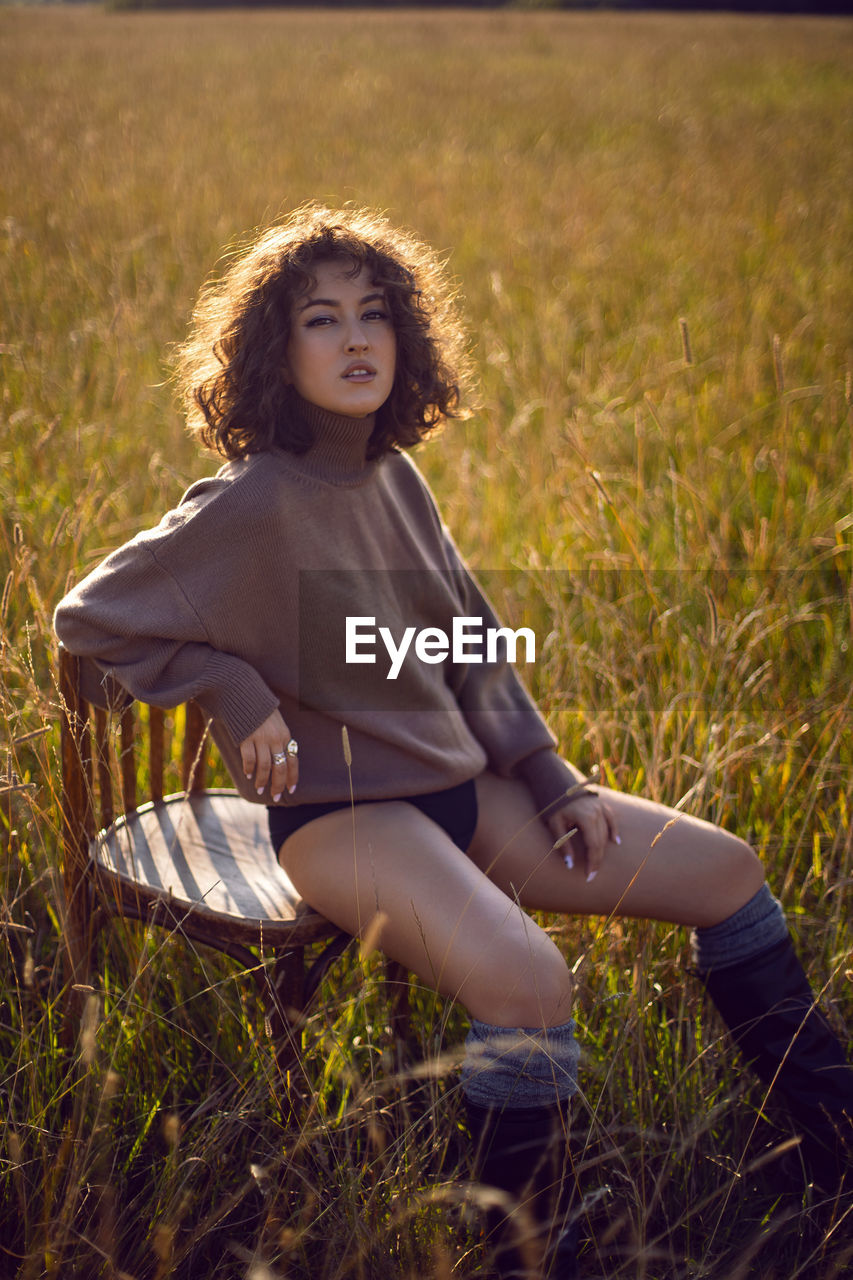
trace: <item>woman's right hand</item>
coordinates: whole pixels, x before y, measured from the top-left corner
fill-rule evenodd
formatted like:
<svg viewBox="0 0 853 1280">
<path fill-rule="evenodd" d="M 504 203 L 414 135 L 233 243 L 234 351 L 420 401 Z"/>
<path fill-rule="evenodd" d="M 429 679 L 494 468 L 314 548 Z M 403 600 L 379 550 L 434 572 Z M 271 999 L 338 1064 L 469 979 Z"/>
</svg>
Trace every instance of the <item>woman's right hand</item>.
<svg viewBox="0 0 853 1280">
<path fill-rule="evenodd" d="M 299 773 L 298 756 L 289 754 L 284 764 L 274 763 L 273 756 L 284 753 L 292 737 L 289 729 L 279 711 L 275 710 L 256 730 L 239 745 L 245 776 L 253 781 L 259 795 L 269 786 L 272 800 L 278 803 L 285 788 L 292 794 L 297 785 Z"/>
<path fill-rule="evenodd" d="M 575 862 L 575 855 L 579 850 L 585 859 L 586 881 L 591 882 L 598 873 L 604 859 L 607 842 L 622 843 L 612 811 L 601 799 L 596 791 L 583 791 L 569 799 L 545 822 L 556 842 L 564 843 L 568 832 L 575 832 L 580 838 L 580 848 L 572 842 L 574 849 L 563 854 L 570 870 Z"/>
</svg>

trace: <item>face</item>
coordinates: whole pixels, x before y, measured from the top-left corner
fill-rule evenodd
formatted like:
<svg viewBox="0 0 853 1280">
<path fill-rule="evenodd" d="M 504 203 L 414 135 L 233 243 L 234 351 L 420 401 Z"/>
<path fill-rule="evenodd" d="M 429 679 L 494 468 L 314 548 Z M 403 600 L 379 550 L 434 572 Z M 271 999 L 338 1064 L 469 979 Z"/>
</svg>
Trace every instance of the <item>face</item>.
<svg viewBox="0 0 853 1280">
<path fill-rule="evenodd" d="M 383 289 L 376 287 L 363 268 L 356 276 L 348 275 L 346 264 L 328 262 L 317 265 L 315 286 L 294 304 L 287 353 L 286 379 L 304 399 L 322 409 L 354 418 L 363 417 L 376 411 L 390 395 L 395 374 L 396 340 Z"/>
</svg>

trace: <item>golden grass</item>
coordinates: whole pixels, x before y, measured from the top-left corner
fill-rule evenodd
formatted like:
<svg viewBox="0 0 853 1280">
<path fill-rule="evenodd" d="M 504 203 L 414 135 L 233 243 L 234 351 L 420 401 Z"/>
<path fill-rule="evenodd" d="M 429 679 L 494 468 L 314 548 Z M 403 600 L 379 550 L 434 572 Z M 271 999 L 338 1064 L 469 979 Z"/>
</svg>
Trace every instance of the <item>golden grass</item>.
<svg viewBox="0 0 853 1280">
<path fill-rule="evenodd" d="M 839 1029 L 853 1025 L 850 973 L 853 779 L 850 664 L 853 479 L 851 444 L 851 34 L 846 21 L 577 13 L 316 11 L 115 14 L 80 8 L 0 9 L 1 316 L 0 608 L 5 759 L 0 763 L 7 953 L 0 1032 L 6 1105 L 0 1274 L 14 1276 L 416 1277 L 472 1274 L 476 1233 L 453 1179 L 463 1157 L 450 1056 L 463 1035 L 459 1010 L 416 993 L 418 1051 L 398 1075 L 377 977 L 345 968 L 307 1033 L 313 1104 L 294 1127 L 254 1010 L 228 965 L 130 930 L 107 945 L 77 1051 L 61 984 L 57 890 L 57 747 L 49 613 L 69 579 L 173 502 L 202 468 L 163 387 L 165 351 L 182 337 L 194 295 L 226 244 L 309 196 L 376 204 L 450 254 L 471 320 L 481 411 L 419 451 L 458 539 L 508 610 L 526 614 L 549 639 L 533 681 L 567 754 L 618 782 L 727 822 L 758 845 Z M 577 966 L 588 1089 L 576 1121 L 585 1148 L 589 1274 L 631 1277 L 840 1276 L 850 1259 L 849 1220 L 785 1231 L 779 1223 L 797 1209 L 742 1172 L 761 1148 L 749 1144 L 756 1099 L 688 978 L 681 931 L 626 923 L 552 922 Z"/>
</svg>

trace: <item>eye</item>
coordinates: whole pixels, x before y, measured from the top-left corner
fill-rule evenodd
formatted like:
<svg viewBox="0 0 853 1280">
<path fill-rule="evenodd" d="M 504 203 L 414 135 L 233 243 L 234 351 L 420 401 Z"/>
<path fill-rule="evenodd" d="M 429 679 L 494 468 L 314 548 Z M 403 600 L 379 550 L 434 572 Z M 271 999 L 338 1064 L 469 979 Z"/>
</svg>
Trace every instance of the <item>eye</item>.
<svg viewBox="0 0 853 1280">
<path fill-rule="evenodd" d="M 316 315 L 306 322 L 306 328 L 311 328 L 323 326 L 334 322 L 334 317 L 327 315 Z"/>
<path fill-rule="evenodd" d="M 377 308 L 364 313 L 362 318 L 367 321 L 377 321 L 381 322 L 390 320 L 389 314 L 384 310 Z"/>
</svg>

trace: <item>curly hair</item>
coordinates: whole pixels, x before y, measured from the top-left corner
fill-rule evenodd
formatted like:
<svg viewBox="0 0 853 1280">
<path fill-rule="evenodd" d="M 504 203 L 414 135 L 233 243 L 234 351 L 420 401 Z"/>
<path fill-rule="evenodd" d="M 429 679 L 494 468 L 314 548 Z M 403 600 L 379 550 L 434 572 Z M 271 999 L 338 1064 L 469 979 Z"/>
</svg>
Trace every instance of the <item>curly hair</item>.
<svg viewBox="0 0 853 1280">
<path fill-rule="evenodd" d="M 331 261 L 348 263 L 353 276 L 366 269 L 375 286 L 384 290 L 396 338 L 396 368 L 391 394 L 378 411 L 368 451 L 371 457 L 413 445 L 448 419 L 462 416 L 460 387 L 469 369 L 464 333 L 456 313 L 454 295 L 443 267 L 432 251 L 408 233 L 394 228 L 383 216 L 368 209 L 330 209 L 312 202 L 294 211 L 286 220 L 267 229 L 236 255 L 222 277 L 206 284 L 200 294 L 187 341 L 177 350 L 175 373 L 190 432 L 229 460 L 277 446 L 303 454 L 314 442 L 308 426 L 287 410 L 294 394 L 284 376 L 294 303 L 314 287 L 317 266 Z"/>
</svg>

